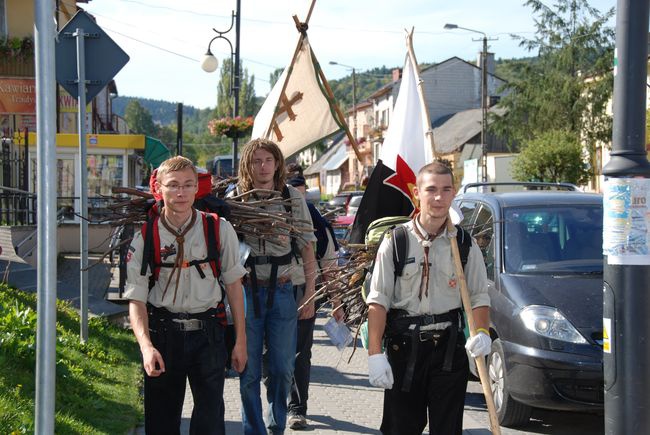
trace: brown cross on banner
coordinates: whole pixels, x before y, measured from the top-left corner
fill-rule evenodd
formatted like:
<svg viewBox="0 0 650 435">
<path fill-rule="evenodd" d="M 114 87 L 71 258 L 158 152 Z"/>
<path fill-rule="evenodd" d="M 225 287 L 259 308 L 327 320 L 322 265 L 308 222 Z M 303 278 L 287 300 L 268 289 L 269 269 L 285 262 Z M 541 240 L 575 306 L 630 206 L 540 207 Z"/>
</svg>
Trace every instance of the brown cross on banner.
<svg viewBox="0 0 650 435">
<path fill-rule="evenodd" d="M 286 112 L 290 120 L 293 121 L 295 120 L 297 116 L 293 110 L 292 106 L 301 100 L 303 96 L 303 92 L 295 92 L 290 99 L 283 92 L 280 99 L 281 103 L 276 113 L 276 117 Z M 272 128 L 277 138 L 278 142 L 281 142 L 284 136 L 283 136 L 278 124 L 275 118 L 273 122 Z"/>
</svg>

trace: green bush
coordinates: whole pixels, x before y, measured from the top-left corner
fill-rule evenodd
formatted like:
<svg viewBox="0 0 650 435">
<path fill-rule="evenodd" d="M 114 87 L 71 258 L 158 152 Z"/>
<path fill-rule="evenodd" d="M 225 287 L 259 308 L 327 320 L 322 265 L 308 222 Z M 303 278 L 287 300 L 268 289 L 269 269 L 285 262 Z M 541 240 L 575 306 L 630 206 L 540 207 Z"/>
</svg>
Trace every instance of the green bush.
<svg viewBox="0 0 650 435">
<path fill-rule="evenodd" d="M 102 318 L 90 318 L 89 323 L 89 341 L 81 343 L 79 337 L 79 316 L 68 304 L 58 301 L 57 306 L 56 380 L 55 406 L 56 414 L 55 429 L 57 434 L 113 434 L 126 433 L 142 419 L 140 355 L 131 332 L 112 325 Z M 35 295 L 0 285 L 0 433 L 17 434 L 34 432 L 36 338 L 36 299 Z"/>
</svg>

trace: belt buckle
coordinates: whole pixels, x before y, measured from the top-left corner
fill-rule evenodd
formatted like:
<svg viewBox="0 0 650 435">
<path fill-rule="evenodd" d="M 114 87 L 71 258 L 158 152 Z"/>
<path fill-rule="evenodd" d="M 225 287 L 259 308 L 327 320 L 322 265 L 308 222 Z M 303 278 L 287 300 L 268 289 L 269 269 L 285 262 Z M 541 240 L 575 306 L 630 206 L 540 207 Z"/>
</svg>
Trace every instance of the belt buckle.
<svg viewBox="0 0 650 435">
<path fill-rule="evenodd" d="M 179 330 L 182 331 L 189 332 L 203 329 L 203 321 L 199 319 L 173 319 L 174 322 L 178 324 Z"/>
</svg>

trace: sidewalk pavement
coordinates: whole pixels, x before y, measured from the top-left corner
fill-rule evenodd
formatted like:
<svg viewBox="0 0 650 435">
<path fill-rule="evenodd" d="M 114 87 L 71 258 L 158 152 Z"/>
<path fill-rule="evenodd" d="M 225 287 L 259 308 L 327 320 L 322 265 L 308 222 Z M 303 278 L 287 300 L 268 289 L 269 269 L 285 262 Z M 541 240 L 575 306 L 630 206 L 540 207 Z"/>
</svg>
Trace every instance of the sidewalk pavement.
<svg viewBox="0 0 650 435">
<path fill-rule="evenodd" d="M 314 434 L 379 434 L 383 402 L 383 390 L 370 386 L 367 377 L 367 352 L 359 345 L 350 362 L 347 362 L 352 352 L 351 346 L 340 352 L 331 343 L 323 328 L 328 316 L 320 313 L 315 326 L 311 379 L 309 392 L 308 429 L 304 431 L 286 430 L 287 434 L 309 433 Z M 226 431 L 228 435 L 243 435 L 240 412 L 239 378 L 227 378 L 224 391 Z M 467 413 L 470 409 L 474 415 L 482 410 L 480 405 L 465 404 L 464 427 L 463 435 L 487 435 L 491 433 L 484 425 Z M 191 392 L 188 385 L 183 411 L 181 433 L 187 434 L 193 405 Z M 266 410 L 265 392 L 262 386 L 262 401 Z M 144 434 L 144 430 L 140 428 L 137 434 Z"/>
</svg>

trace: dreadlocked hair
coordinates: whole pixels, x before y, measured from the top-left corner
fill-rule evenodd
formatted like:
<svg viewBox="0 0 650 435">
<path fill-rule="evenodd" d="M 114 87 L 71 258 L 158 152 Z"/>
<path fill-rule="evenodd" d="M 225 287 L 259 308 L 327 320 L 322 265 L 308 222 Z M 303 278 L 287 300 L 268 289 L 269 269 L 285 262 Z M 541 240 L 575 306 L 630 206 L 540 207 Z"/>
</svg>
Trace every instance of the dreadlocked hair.
<svg viewBox="0 0 650 435">
<path fill-rule="evenodd" d="M 242 150 L 239 165 L 239 188 L 241 193 L 247 192 L 253 189 L 253 166 L 254 152 L 260 149 L 271 153 L 278 163 L 274 176 L 274 184 L 275 190 L 282 191 L 286 178 L 284 158 L 282 152 L 276 143 L 270 140 L 258 138 L 247 143 Z"/>
</svg>

